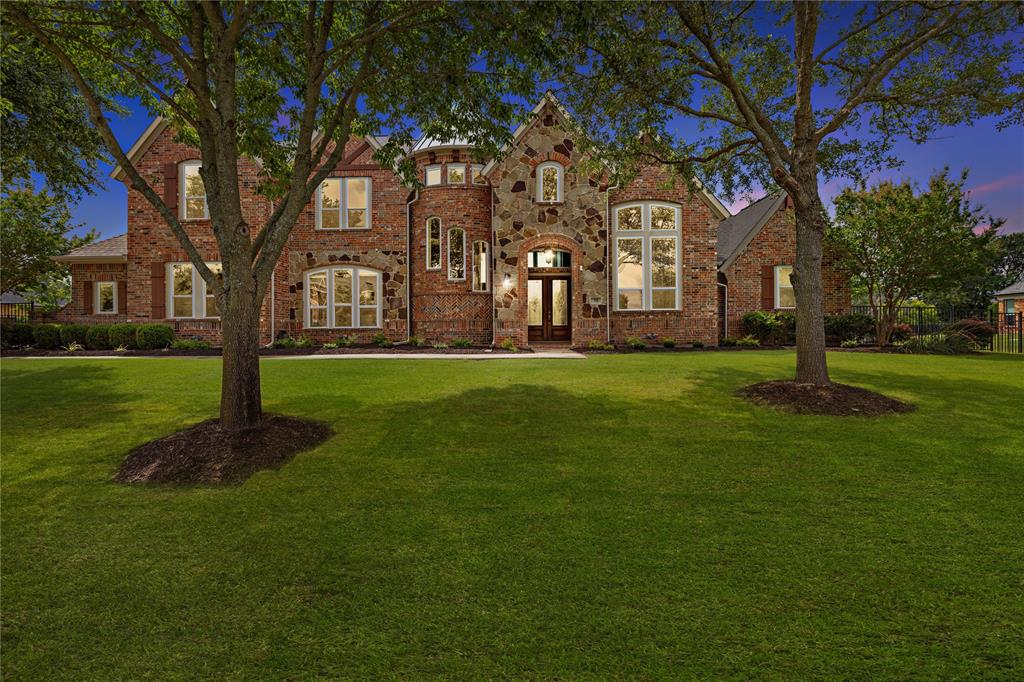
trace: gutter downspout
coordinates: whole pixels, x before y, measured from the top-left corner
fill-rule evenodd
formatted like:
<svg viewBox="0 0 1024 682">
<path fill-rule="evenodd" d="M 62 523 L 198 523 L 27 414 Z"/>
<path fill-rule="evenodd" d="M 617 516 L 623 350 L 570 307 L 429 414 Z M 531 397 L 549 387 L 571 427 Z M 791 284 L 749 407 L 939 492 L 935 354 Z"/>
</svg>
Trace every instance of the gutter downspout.
<svg viewBox="0 0 1024 682">
<path fill-rule="evenodd" d="M 407 315 L 406 336 L 406 343 L 409 342 L 413 334 L 413 327 L 414 307 L 412 298 L 413 286 L 413 279 L 412 260 L 413 256 L 412 247 L 412 204 L 419 200 L 419 191 L 415 188 L 407 201 L 407 225 L 406 274 L 406 297 L 408 313 Z"/>
<path fill-rule="evenodd" d="M 618 185 L 613 186 L 609 186 L 606 192 L 606 266 L 605 270 L 606 284 L 607 315 L 606 318 L 606 343 L 611 345 L 611 316 L 613 309 L 613 294 L 611 280 L 611 269 L 612 265 L 611 260 L 612 226 L 610 210 L 610 197 L 612 189 L 619 189 Z"/>
<path fill-rule="evenodd" d="M 491 309 L 490 313 L 491 319 L 491 339 L 490 346 L 493 350 L 495 343 L 496 311 L 495 296 L 498 290 L 498 286 L 494 279 L 495 271 L 493 264 L 496 260 L 496 243 L 494 229 L 494 202 L 493 198 L 495 190 L 488 182 L 491 191 L 489 194 L 491 219 L 490 232 L 490 240 L 491 244 L 487 266 L 489 270 L 489 280 L 491 296 L 490 295 Z"/>
<path fill-rule="evenodd" d="M 718 282 L 716 286 L 723 287 L 724 291 L 723 331 L 722 338 L 728 337 L 728 312 L 729 308 L 728 297 L 728 285 Z"/>
</svg>

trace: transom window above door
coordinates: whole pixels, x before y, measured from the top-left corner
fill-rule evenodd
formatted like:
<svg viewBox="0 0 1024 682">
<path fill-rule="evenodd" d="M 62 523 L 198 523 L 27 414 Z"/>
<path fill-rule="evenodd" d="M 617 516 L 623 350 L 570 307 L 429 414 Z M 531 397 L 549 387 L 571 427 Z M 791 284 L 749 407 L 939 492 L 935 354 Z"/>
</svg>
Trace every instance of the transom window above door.
<svg viewBox="0 0 1024 682">
<path fill-rule="evenodd" d="M 638 202 L 613 207 L 615 270 L 615 308 L 620 311 L 639 310 L 674 310 L 679 308 L 679 278 L 681 209 L 677 205 L 661 202 Z"/>
<path fill-rule="evenodd" d="M 316 200 L 316 228 L 323 230 L 348 229 L 367 229 L 371 227 L 370 197 L 371 193 L 371 179 L 361 178 L 326 178 L 317 191 Z"/>
<path fill-rule="evenodd" d="M 553 249 L 541 249 L 529 252 L 528 268 L 533 269 L 556 268 L 569 268 L 571 263 L 571 255 L 568 251 Z"/>
</svg>

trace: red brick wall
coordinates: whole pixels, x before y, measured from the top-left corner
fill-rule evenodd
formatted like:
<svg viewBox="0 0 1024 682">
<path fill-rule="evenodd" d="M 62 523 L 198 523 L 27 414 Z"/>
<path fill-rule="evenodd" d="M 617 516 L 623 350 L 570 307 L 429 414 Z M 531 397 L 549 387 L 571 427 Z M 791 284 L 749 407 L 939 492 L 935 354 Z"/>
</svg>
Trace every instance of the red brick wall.
<svg viewBox="0 0 1024 682">
<path fill-rule="evenodd" d="M 127 321 L 126 304 L 123 296 L 126 288 L 119 283 L 127 281 L 126 263 L 104 263 L 102 264 L 71 264 L 69 267 L 72 277 L 71 297 L 68 303 L 53 316 L 56 322 L 65 323 L 109 324 Z M 117 314 L 94 314 L 92 310 L 94 297 L 93 282 L 112 281 L 118 282 L 117 305 Z"/>
<path fill-rule="evenodd" d="M 624 188 L 611 190 L 610 212 L 619 204 L 646 200 L 671 202 L 681 206 L 680 263 L 680 311 L 614 311 L 614 292 L 610 282 L 608 300 L 613 304 L 611 316 L 613 342 L 621 344 L 630 336 L 651 339 L 672 338 L 681 343 L 699 341 L 707 345 L 717 345 L 717 274 L 716 255 L 718 214 L 711 209 L 704 199 L 692 193 L 681 179 L 674 181 L 669 171 L 656 166 L 648 166 Z M 607 223 L 614 224 L 610 213 Z M 610 260 L 614 266 L 615 258 L 613 254 Z"/>
<path fill-rule="evenodd" d="M 793 210 L 787 206 L 774 214 L 747 247 L 725 271 L 728 287 L 728 336 L 741 336 L 740 322 L 744 314 L 762 309 L 762 266 L 793 265 L 796 257 L 796 230 Z M 850 311 L 851 295 L 848 276 L 836 267 L 832 258 L 826 252 L 822 268 L 825 314 L 835 314 Z"/>
</svg>

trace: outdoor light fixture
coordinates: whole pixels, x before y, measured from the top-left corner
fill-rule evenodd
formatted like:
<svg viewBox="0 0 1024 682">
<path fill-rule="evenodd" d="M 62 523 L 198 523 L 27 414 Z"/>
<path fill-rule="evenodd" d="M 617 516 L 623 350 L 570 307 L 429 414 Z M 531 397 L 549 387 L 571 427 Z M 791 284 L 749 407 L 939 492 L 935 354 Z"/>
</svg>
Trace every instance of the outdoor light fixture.
<svg viewBox="0 0 1024 682">
<path fill-rule="evenodd" d="M 507 289 L 511 287 L 512 283 L 512 282 L 511 278 L 509 274 L 505 274 L 504 278 L 503 279 L 503 287 Z"/>
<path fill-rule="evenodd" d="M 552 266 L 554 259 L 554 253 L 553 249 L 548 248 L 544 253 L 545 262 L 548 267 Z"/>
</svg>

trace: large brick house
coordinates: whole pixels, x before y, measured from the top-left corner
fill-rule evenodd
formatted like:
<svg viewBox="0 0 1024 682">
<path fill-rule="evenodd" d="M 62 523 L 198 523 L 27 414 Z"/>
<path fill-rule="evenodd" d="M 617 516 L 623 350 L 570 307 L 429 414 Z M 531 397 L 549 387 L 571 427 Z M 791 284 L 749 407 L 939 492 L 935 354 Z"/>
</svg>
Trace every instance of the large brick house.
<svg viewBox="0 0 1024 682">
<path fill-rule="evenodd" d="M 722 336 L 737 334 L 740 317 L 750 310 L 791 308 L 794 300 L 788 276 L 796 254 L 792 210 L 782 196 L 769 196 L 733 216 L 708 190 L 691 191 L 662 168 L 649 166 L 625 187 L 610 186 L 603 177 L 586 172 L 565 111 L 550 94 L 540 102 L 499 159 L 479 164 L 466 142 L 422 139 L 409 150 L 424 186 L 413 191 L 392 171 L 372 159 L 383 140 L 372 137 L 350 139 L 343 159 L 299 219 L 276 268 L 261 320 L 264 342 L 286 333 L 325 342 L 346 333 L 364 342 L 381 332 L 396 343 L 415 335 L 435 342 L 466 338 L 485 345 L 512 339 L 520 347 L 550 342 L 582 346 L 593 340 L 621 343 L 628 337 L 664 338 L 715 345 Z M 128 233 L 83 247 L 61 258 L 73 272 L 73 298 L 59 315 L 69 321 L 161 321 L 173 325 L 178 335 L 220 341 L 216 302 L 157 211 L 137 191 L 128 191 Z M 196 150 L 179 143 L 166 123 L 157 119 L 130 150 L 129 157 L 152 186 L 161 190 L 206 259 L 216 267 L 218 253 L 209 223 Z M 271 202 L 255 193 L 261 170 L 255 162 L 245 162 L 239 178 L 248 222 L 260 226 L 271 210 Z M 826 312 L 839 312 L 849 305 L 846 282 L 826 263 Z M 119 168 L 112 177 L 125 180 Z"/>
</svg>

